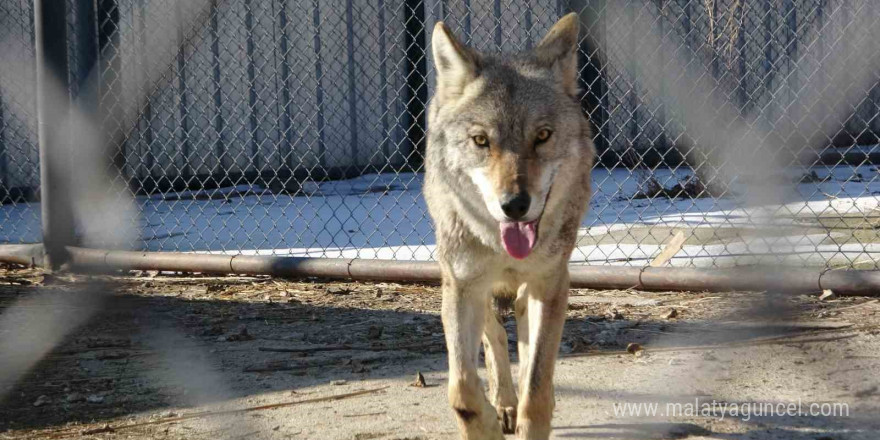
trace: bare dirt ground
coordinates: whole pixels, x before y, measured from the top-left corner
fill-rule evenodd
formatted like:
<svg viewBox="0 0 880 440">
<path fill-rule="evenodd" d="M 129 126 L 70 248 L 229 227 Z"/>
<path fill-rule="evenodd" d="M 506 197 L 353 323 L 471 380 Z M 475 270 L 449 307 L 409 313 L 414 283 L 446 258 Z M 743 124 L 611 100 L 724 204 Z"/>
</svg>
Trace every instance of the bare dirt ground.
<svg viewBox="0 0 880 440">
<path fill-rule="evenodd" d="M 0 313 L 8 313 L 17 301 L 48 291 L 73 293 L 86 289 L 100 305 L 100 311 L 66 338 L 18 383 L 0 383 L 0 439 L 86 438 L 91 439 L 457 439 L 454 420 L 445 400 L 446 373 L 439 293 L 436 286 L 386 283 L 348 283 L 237 277 L 208 277 L 147 273 L 105 276 L 50 275 L 34 269 L 0 267 Z M 557 368 L 554 438 L 667 439 L 877 439 L 880 428 L 880 302 L 869 298 L 837 298 L 821 300 L 815 295 L 784 295 L 768 292 L 693 293 L 574 290 Z M 81 312 L 76 305 L 53 311 L 35 303 L 60 320 Z M 516 342 L 512 316 L 506 322 L 512 350 Z M 620 413 L 624 405 L 638 405 L 642 414 Z M 418 372 L 424 376 L 425 386 L 412 386 Z M 0 338 L 26 337 L 9 331 Z M 653 403 L 658 414 L 646 415 Z M 801 406 L 789 413 L 789 404 Z"/>
</svg>

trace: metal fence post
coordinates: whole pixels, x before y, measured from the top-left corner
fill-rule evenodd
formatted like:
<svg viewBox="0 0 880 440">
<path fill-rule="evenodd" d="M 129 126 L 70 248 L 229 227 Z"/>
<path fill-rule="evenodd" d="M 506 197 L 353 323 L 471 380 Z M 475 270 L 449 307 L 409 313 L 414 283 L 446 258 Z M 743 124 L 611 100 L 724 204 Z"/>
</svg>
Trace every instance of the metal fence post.
<svg viewBox="0 0 880 440">
<path fill-rule="evenodd" d="M 62 125 L 70 105 L 68 70 L 67 43 L 66 2 L 53 2 L 41 0 L 34 0 L 34 26 L 37 81 L 38 139 L 40 167 L 40 192 L 43 242 L 49 267 L 56 269 L 67 261 L 68 257 L 65 246 L 74 244 L 74 222 L 69 197 L 67 197 L 62 159 L 67 148 L 64 142 Z"/>
<path fill-rule="evenodd" d="M 604 154 L 609 147 L 607 140 L 607 87 L 604 67 L 605 61 L 601 52 L 604 22 L 601 17 L 605 9 L 605 0 L 571 0 L 566 10 L 579 11 L 581 24 L 581 37 L 578 63 L 580 72 L 579 79 L 579 85 L 583 92 L 582 107 L 588 115 L 594 130 L 594 144 L 597 150 L 598 160 L 608 160 Z"/>
<path fill-rule="evenodd" d="M 414 169 L 420 169 L 425 149 L 427 126 L 427 117 L 426 113 L 428 97 L 427 70 L 427 45 L 425 25 L 424 21 L 425 13 L 424 1 L 418 0 L 405 0 L 404 5 L 404 12 L 406 27 L 406 78 L 408 89 L 407 117 L 409 118 L 407 130 L 407 136 L 413 152 L 419 152 L 409 158 L 409 165 Z"/>
</svg>

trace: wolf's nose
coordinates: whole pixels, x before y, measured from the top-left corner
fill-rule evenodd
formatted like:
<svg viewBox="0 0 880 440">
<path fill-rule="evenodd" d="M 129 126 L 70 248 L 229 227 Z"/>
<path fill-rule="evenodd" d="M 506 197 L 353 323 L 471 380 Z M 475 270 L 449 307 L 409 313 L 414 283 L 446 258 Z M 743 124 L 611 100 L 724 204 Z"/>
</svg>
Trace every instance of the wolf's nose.
<svg viewBox="0 0 880 440">
<path fill-rule="evenodd" d="M 503 212 L 512 220 L 519 220 L 528 212 L 530 204 L 530 195 L 524 191 L 517 194 L 504 194 L 500 201 Z"/>
</svg>

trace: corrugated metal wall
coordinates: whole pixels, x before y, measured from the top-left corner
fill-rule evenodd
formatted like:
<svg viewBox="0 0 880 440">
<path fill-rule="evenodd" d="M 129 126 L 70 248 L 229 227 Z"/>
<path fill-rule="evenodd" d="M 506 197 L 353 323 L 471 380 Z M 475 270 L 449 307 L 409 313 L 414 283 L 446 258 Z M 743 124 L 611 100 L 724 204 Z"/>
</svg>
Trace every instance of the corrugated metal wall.
<svg viewBox="0 0 880 440">
<path fill-rule="evenodd" d="M 419 166 L 420 125 L 426 93 L 420 88 L 422 80 L 434 87 L 429 44 L 431 28 L 438 19 L 443 19 L 468 43 L 485 50 L 515 51 L 534 45 L 562 13 L 572 10 L 587 11 L 603 20 L 589 31 L 596 41 L 626 51 L 656 43 L 644 40 L 646 26 L 660 34 L 678 53 L 648 52 L 660 64 L 675 57 L 703 65 L 744 114 L 759 115 L 776 126 L 793 125 L 800 131 L 808 131 L 807 122 L 773 118 L 802 92 L 810 66 L 818 66 L 835 44 L 860 32 L 851 25 L 854 14 L 880 14 L 867 0 L 716 0 L 708 3 L 691 0 L 653 1 L 615 17 L 604 1 L 446 0 L 405 1 L 373 0 L 213 0 L 201 27 L 174 29 L 162 27 L 191 3 L 166 0 L 98 0 L 97 17 L 84 16 L 78 0 L 70 0 L 72 77 L 84 74 L 76 61 L 85 44 L 101 45 L 101 102 L 108 128 L 121 136 L 115 160 L 135 190 L 149 192 L 176 188 L 225 185 L 248 181 L 279 186 L 306 178 L 340 177 Z M 605 166 L 617 165 L 638 150 L 645 161 L 680 161 L 675 149 L 687 136 L 672 111 L 647 96 L 624 61 L 592 51 L 584 52 L 585 76 L 592 70 L 598 74 L 586 80 L 585 104 L 598 127 L 597 140 Z M 0 5 L 0 41 L 3 59 L 0 69 L 0 195 L 38 186 L 35 140 L 31 1 L 7 0 Z M 874 87 L 856 108 L 840 133 L 827 133 L 835 145 L 878 143 L 880 88 Z M 171 33 L 182 42 L 182 51 L 172 47 L 160 81 L 144 85 L 143 70 L 156 60 L 146 51 Z M 135 106 L 121 105 L 134 96 L 149 97 Z M 98 38 L 83 38 L 83 29 L 97 29 Z M 74 23 L 84 17 L 95 23 Z"/>
<path fill-rule="evenodd" d="M 880 88 L 876 84 L 855 107 L 844 125 L 823 133 L 815 133 L 817 121 L 788 119 L 792 108 L 811 100 L 798 99 L 815 92 L 804 88 L 826 86 L 816 75 L 822 75 L 821 63 L 844 61 L 856 65 L 858 60 L 835 60 L 831 52 L 852 41 L 860 31 L 852 18 L 855 13 L 880 15 L 880 9 L 869 0 L 715 0 L 708 2 L 685 0 L 651 1 L 638 8 L 603 8 L 604 2 L 585 0 L 584 6 L 597 8 L 604 27 L 590 30 L 604 48 L 600 79 L 587 94 L 594 94 L 602 113 L 597 141 L 606 167 L 621 162 L 629 166 L 633 156 L 627 150 L 637 151 L 645 162 L 673 164 L 683 158 L 679 153 L 695 143 L 701 144 L 703 152 L 711 150 L 711 139 L 692 140 L 674 111 L 648 95 L 642 85 L 635 81 L 633 69 L 624 59 L 615 59 L 614 54 L 638 53 L 665 67 L 670 76 L 661 81 L 675 81 L 687 65 L 713 78 L 719 92 L 732 102 L 746 120 L 755 121 L 775 133 L 795 133 L 792 139 L 783 139 L 791 151 L 806 150 L 817 152 L 828 146 L 870 145 L 880 143 L 880 106 Z M 828 99 L 844 95 L 848 90 L 830 89 L 823 92 Z M 647 30 L 663 37 L 661 42 L 646 38 Z M 861 21 L 876 23 L 876 18 Z"/>
<path fill-rule="evenodd" d="M 357 1 L 316 2 L 301 0 L 260 1 L 250 0 L 212 1 L 210 15 L 201 29 L 164 29 L 160 32 L 179 32 L 183 49 L 153 90 L 121 148 L 125 175 L 148 191 L 170 187 L 209 185 L 264 178 L 271 181 L 276 175 L 320 178 L 374 172 L 389 166 L 400 168 L 408 157 L 405 76 L 404 9 L 395 2 Z M 118 88 L 104 95 L 105 106 L 138 93 L 134 89 L 143 85 L 138 71 L 151 60 L 137 58 L 138 48 L 151 46 L 172 8 L 160 8 L 135 0 L 119 1 L 119 38 L 134 40 L 118 42 L 117 47 L 135 49 L 133 56 L 114 57 L 113 47 L 102 52 L 103 58 L 133 60 L 104 73 L 105 91 L 119 81 Z M 109 111 L 110 124 L 116 115 Z"/>
</svg>

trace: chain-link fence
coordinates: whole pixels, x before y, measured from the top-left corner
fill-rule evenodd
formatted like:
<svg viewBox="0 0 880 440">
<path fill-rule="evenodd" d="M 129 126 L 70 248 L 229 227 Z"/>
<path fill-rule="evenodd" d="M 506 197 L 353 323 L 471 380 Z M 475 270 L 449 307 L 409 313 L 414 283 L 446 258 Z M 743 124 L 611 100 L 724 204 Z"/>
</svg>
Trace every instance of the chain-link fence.
<svg viewBox="0 0 880 440">
<path fill-rule="evenodd" d="M 0 225 L 0 241 L 20 241 L 39 240 L 40 229 L 38 213 L 27 201 L 32 200 L 38 191 L 39 184 L 35 88 L 35 57 L 33 39 L 34 24 L 32 2 L 21 0 L 0 3 L 0 94 Z"/>
<path fill-rule="evenodd" d="M 606 1 L 430 0 L 385 1 L 219 0 L 180 2 L 169 0 L 67 0 L 68 86 L 72 99 L 91 102 L 109 141 L 114 172 L 135 197 L 138 210 L 136 248 L 159 251 L 193 251 L 333 257 L 431 259 L 435 242 L 421 193 L 426 107 L 434 85 L 429 36 L 435 22 L 443 19 L 464 41 L 480 50 L 510 52 L 532 48 L 560 16 L 574 10 L 582 15 L 581 76 L 584 109 L 594 124 L 598 159 L 593 175 L 594 195 L 572 263 L 646 265 L 675 234 L 684 234 L 684 244 L 670 265 L 718 266 L 778 262 L 806 265 L 876 268 L 880 242 L 878 158 L 880 99 L 878 53 L 870 44 L 880 23 L 880 9 L 869 0 L 653 0 L 630 7 Z M 23 0 L 0 4 L 0 243 L 40 241 L 32 5 Z M 80 86 L 89 74 L 96 80 L 95 97 L 80 97 Z"/>
</svg>

